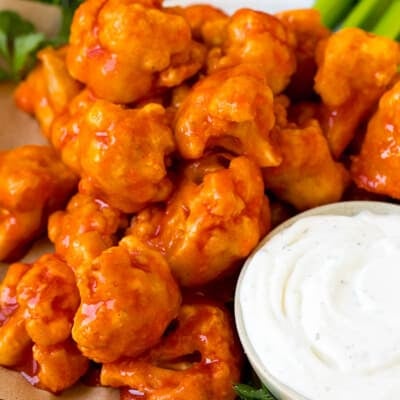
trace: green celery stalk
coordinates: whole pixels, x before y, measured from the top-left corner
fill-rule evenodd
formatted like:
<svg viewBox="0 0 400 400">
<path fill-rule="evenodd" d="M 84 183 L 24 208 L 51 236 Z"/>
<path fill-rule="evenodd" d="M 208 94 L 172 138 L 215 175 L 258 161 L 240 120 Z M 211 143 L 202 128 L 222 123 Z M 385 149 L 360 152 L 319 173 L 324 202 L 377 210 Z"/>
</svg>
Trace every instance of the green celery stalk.
<svg viewBox="0 0 400 400">
<path fill-rule="evenodd" d="M 343 19 L 347 15 L 357 2 L 357 0 L 335 0 L 337 1 L 329 0 L 316 0 L 313 7 L 319 11 L 320 11 L 322 20 L 323 22 L 328 28 L 333 29 L 338 26 Z"/>
<path fill-rule="evenodd" d="M 344 20 L 341 25 L 342 28 L 349 27 L 358 27 L 368 31 L 373 29 L 373 28 L 390 5 L 392 2 L 392 0 L 362 0 L 357 4 L 356 4 L 349 14 Z"/>
<path fill-rule="evenodd" d="M 385 36 L 392 39 L 398 39 L 400 36 L 400 0 L 392 0 L 390 5 L 385 12 L 382 17 L 379 21 L 375 26 L 372 31 L 374 34 Z"/>
</svg>

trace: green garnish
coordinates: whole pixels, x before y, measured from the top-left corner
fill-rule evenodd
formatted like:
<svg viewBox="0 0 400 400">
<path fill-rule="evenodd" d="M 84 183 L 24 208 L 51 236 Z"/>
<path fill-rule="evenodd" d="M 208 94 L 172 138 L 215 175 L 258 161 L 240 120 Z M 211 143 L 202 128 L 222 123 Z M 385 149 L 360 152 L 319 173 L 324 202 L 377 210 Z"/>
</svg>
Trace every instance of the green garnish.
<svg viewBox="0 0 400 400">
<path fill-rule="evenodd" d="M 23 18 L 13 11 L 5 10 L 0 11 L 0 81 L 12 81 L 17 82 L 24 78 L 28 72 L 32 69 L 35 64 L 37 51 L 46 46 L 51 45 L 57 47 L 62 45 L 68 42 L 70 27 L 74 13 L 77 8 L 84 0 L 34 0 L 40 2 L 54 5 L 61 7 L 61 27 L 56 37 L 49 39 L 45 37 L 43 33 L 37 31 L 33 24 Z"/>
<path fill-rule="evenodd" d="M 274 397 L 263 383 L 260 388 L 256 388 L 252 386 L 245 384 L 237 384 L 233 386 L 235 391 L 242 400 L 276 400 Z"/>
<path fill-rule="evenodd" d="M 3 60 L 3 65 L 0 66 L 0 79 L 16 81 L 20 80 L 33 66 L 35 62 L 35 53 L 40 47 L 45 39 L 43 34 L 37 32 L 33 24 L 23 19 L 17 13 L 10 11 L 0 11 L 0 54 Z"/>
</svg>

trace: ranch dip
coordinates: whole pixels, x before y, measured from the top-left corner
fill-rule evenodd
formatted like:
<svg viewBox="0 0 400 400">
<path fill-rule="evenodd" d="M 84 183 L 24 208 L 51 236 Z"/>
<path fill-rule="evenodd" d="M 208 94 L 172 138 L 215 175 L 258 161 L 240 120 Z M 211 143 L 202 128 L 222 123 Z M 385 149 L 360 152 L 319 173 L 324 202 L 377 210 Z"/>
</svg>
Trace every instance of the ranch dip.
<svg viewBox="0 0 400 400">
<path fill-rule="evenodd" d="M 268 240 L 250 260 L 240 286 L 239 306 L 245 332 L 260 361 L 276 380 L 310 400 L 400 400 L 400 215 L 380 215 L 369 212 L 362 212 L 353 216 L 340 216 L 328 215 L 304 217 Z"/>
</svg>

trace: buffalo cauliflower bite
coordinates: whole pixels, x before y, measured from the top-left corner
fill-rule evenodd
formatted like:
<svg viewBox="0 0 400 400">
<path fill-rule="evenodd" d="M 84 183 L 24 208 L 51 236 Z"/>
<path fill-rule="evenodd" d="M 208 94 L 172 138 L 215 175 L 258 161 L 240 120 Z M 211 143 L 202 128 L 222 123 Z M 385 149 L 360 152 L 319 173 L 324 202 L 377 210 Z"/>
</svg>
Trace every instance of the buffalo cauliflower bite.
<svg viewBox="0 0 400 400">
<path fill-rule="evenodd" d="M 128 400 L 144 397 L 148 400 L 215 400 L 232 400 L 236 398 L 232 385 L 240 380 L 241 354 L 239 346 L 230 317 L 227 311 L 219 305 L 193 302 L 182 305 L 177 319 L 175 328 L 164 337 L 161 342 L 147 353 L 137 358 L 118 361 L 108 364 L 104 364 L 101 373 L 101 383 L 113 387 L 125 387 L 121 392 L 121 398 Z M 134 392 L 139 397 L 133 396 Z"/>
<path fill-rule="evenodd" d="M 240 155 L 245 155 L 253 159 L 261 166 L 279 165 L 281 158 L 270 138 L 270 131 L 275 122 L 273 106 L 273 95 L 263 76 L 258 70 L 246 65 L 242 65 L 237 67 L 224 69 L 206 77 L 195 85 L 190 93 L 184 100 L 176 115 L 175 128 L 175 134 L 178 148 L 182 157 L 186 159 L 193 159 L 200 158 L 207 148 L 221 147 Z"/>
<path fill-rule="evenodd" d="M 172 184 L 167 176 L 166 165 L 168 155 L 174 151 L 175 145 L 164 108 L 157 104 L 150 104 L 140 109 L 126 109 L 108 102 L 97 100 L 87 111 L 83 119 L 79 136 L 80 162 L 82 178 L 79 187 L 81 192 L 103 200 L 113 207 L 128 213 L 136 212 L 149 203 L 166 200 L 172 189 Z"/>
<path fill-rule="evenodd" d="M 48 47 L 38 53 L 38 58 L 40 63 L 17 88 L 14 95 L 15 101 L 18 107 L 24 111 L 35 116 L 39 123 L 43 134 L 48 137 L 52 123 L 55 117 L 61 113 L 66 107 L 71 99 L 75 97 L 80 91 L 81 85 L 70 76 L 67 70 L 65 62 L 67 48 L 63 47 L 56 50 L 50 47 Z"/>
<path fill-rule="evenodd" d="M 124 214 L 100 200 L 78 193 L 69 202 L 65 211 L 58 211 L 51 215 L 49 219 L 48 230 L 49 239 L 54 243 L 56 252 L 62 256 L 75 271 L 89 263 L 104 250 L 117 244 L 117 232 L 127 226 L 127 220 Z"/>
<path fill-rule="evenodd" d="M 75 175 L 64 166 L 58 158 L 54 150 L 49 147 L 31 145 L 0 152 L 0 202 L 0 260 L 15 258 L 20 255 L 27 245 L 40 234 L 46 223 L 47 216 L 52 212 L 64 206 L 69 196 L 74 189 L 77 181 Z"/>
<path fill-rule="evenodd" d="M 154 208 L 146 209 L 135 218 L 130 229 L 130 233 L 139 237 L 164 253 L 175 277 L 182 286 L 192 286 L 204 284 L 232 271 L 251 251 L 265 232 L 269 229 L 269 213 L 260 170 L 252 161 L 245 157 L 238 157 L 231 160 L 221 155 L 215 155 L 193 163 L 185 169 L 184 176 L 164 210 Z"/>
<path fill-rule="evenodd" d="M 90 91 L 85 89 L 72 99 L 66 108 L 54 120 L 50 129 L 49 138 L 52 144 L 59 154 L 64 164 L 79 175 L 81 171 L 80 165 L 79 150 L 79 136 L 81 129 L 82 119 L 86 112 L 96 100 L 95 96 Z"/>
<path fill-rule="evenodd" d="M 369 33 L 357 28 L 347 28 L 339 31 L 319 43 L 316 57 L 318 68 L 315 80 L 315 89 L 321 96 L 324 106 L 322 125 L 328 140 L 331 150 L 335 157 L 339 157 L 353 138 L 357 127 L 367 116 L 396 74 L 398 65 L 400 61 L 400 49 L 398 43 L 389 39 Z"/>
<path fill-rule="evenodd" d="M 244 63 L 254 65 L 260 69 L 274 94 L 282 92 L 289 82 L 292 75 L 296 69 L 296 59 L 294 51 L 296 41 L 295 36 L 289 27 L 285 26 L 278 18 L 268 14 L 248 9 L 241 9 L 234 13 L 226 26 L 225 38 L 221 46 L 213 49 L 208 56 L 208 64 L 211 72 L 218 69 L 235 66 Z"/>
<path fill-rule="evenodd" d="M 49 346 L 44 346 L 35 344 L 32 349 L 33 361 L 36 365 L 35 377 L 38 379 L 36 386 L 42 389 L 56 393 L 68 388 L 78 381 L 85 373 L 89 366 L 89 360 L 81 354 L 76 345 L 71 339 L 67 341 Z"/>
<path fill-rule="evenodd" d="M 315 54 L 316 48 L 319 41 L 329 36 L 330 32 L 322 23 L 320 13 L 316 10 L 311 8 L 307 9 L 290 10 L 282 12 L 275 16 L 279 19 L 293 31 L 296 37 L 296 44 L 294 51 L 296 58 L 296 63 L 297 67 L 295 72 L 291 78 L 289 85 L 286 91 L 293 100 L 305 100 L 313 97 L 314 93 L 314 79 L 317 69 Z"/>
<path fill-rule="evenodd" d="M 19 305 L 24 311 L 24 316 L 26 329 L 33 342 L 41 346 L 50 346 L 65 341 L 70 337 L 73 319 L 80 302 L 79 294 L 76 283 L 75 277 L 70 267 L 56 255 L 52 254 L 47 254 L 38 259 L 24 275 L 18 284 L 17 289 L 17 300 Z"/>
<path fill-rule="evenodd" d="M 24 311 L 20 309 L 17 300 L 17 286 L 24 275 L 29 269 L 29 265 L 21 263 L 15 263 L 9 267 L 6 274 L 1 283 L 0 290 L 0 365 L 7 366 L 12 366 L 16 365 L 22 361 L 23 357 L 31 344 L 31 340 L 25 328 L 25 321 L 23 315 Z"/>
<path fill-rule="evenodd" d="M 299 210 L 303 210 L 325 204 L 339 201 L 349 181 L 349 176 L 343 165 L 334 161 L 330 153 L 329 146 L 317 121 L 312 119 L 302 127 L 291 126 L 275 131 L 276 137 L 283 155 L 283 160 L 280 166 L 262 169 L 266 188 L 270 190 L 279 198 L 291 204 Z"/>
<path fill-rule="evenodd" d="M 83 82 L 99 97 L 117 103 L 131 103 L 152 94 L 156 89 L 175 86 L 196 73 L 204 64 L 205 50 L 201 44 L 194 42 L 191 38 L 190 26 L 182 16 L 164 12 L 160 7 L 160 2 L 148 0 L 86 0 L 75 13 L 71 27 L 70 46 L 68 50 L 67 63 L 71 75 Z"/>
<path fill-rule="evenodd" d="M 205 44 L 208 47 L 219 46 L 223 43 L 225 35 L 225 29 L 229 19 L 227 15 L 221 10 L 210 5 L 204 4 L 196 4 L 185 7 L 174 7 L 168 11 L 181 15 L 186 19 L 190 26 L 192 33 L 194 39 Z"/>
<path fill-rule="evenodd" d="M 365 138 L 363 142 L 360 154 L 354 158 L 351 167 L 351 175 L 357 186 L 371 192 L 387 195 L 400 200 L 400 189 L 399 185 L 400 169 L 400 82 L 397 82 L 394 86 L 383 95 L 380 101 L 378 110 L 369 122 Z"/>
<path fill-rule="evenodd" d="M 78 279 L 78 285 L 81 297 L 81 304 L 75 316 L 72 334 L 80 349 L 85 356 L 98 362 L 111 362 L 123 357 L 134 357 L 153 346 L 159 341 L 169 323 L 176 317 L 180 304 L 181 299 L 179 289 L 172 276 L 168 265 L 163 256 L 156 251 L 151 249 L 133 236 L 128 236 L 120 241 L 118 246 L 107 249 L 98 257 L 92 263 L 86 270 L 80 269 Z"/>
</svg>

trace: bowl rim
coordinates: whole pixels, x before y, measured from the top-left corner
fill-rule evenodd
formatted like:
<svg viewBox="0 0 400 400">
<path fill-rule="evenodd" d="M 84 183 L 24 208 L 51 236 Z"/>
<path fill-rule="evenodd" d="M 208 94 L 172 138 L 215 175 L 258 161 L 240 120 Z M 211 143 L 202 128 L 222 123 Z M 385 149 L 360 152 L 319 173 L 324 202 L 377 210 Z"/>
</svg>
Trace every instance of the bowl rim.
<svg viewBox="0 0 400 400">
<path fill-rule="evenodd" d="M 245 353 L 254 371 L 263 384 L 265 384 L 274 396 L 282 400 L 316 400 L 307 398 L 302 395 L 282 382 L 270 373 L 267 366 L 260 359 L 247 333 L 240 304 L 241 288 L 243 282 L 256 253 L 274 236 L 292 225 L 299 220 L 306 217 L 330 215 L 345 216 L 352 216 L 364 211 L 371 212 L 379 215 L 396 214 L 400 214 L 400 204 L 381 201 L 377 201 L 357 200 L 358 201 L 343 201 L 320 206 L 301 212 L 290 218 L 277 226 L 262 239 L 246 260 L 240 272 L 235 289 L 234 304 L 234 310 L 235 322 L 239 338 Z"/>
</svg>

